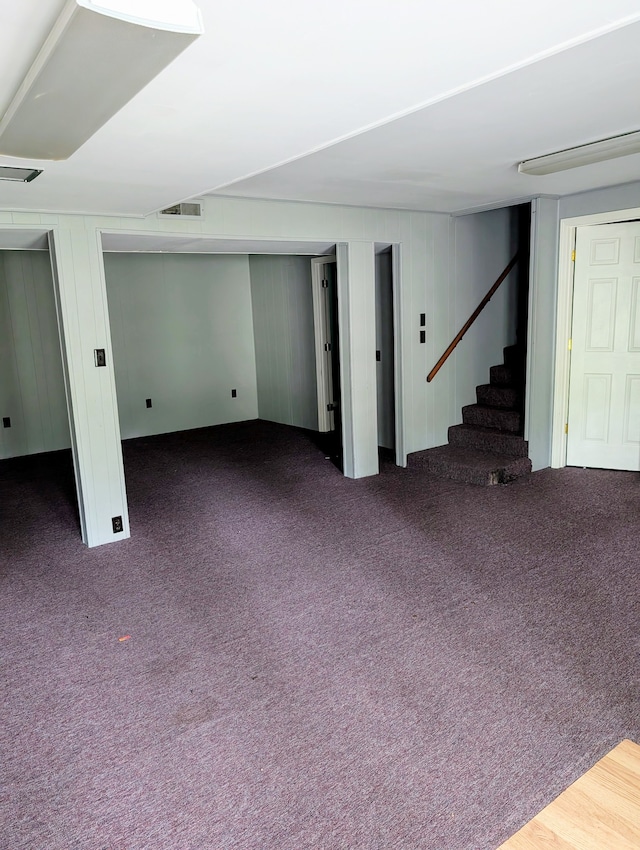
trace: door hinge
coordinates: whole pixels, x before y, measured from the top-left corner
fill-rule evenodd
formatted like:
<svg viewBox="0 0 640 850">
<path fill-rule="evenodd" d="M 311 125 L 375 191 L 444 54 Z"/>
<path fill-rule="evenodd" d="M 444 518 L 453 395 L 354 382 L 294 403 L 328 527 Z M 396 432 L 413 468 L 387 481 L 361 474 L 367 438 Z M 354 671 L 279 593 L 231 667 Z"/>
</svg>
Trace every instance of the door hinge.
<svg viewBox="0 0 640 850">
<path fill-rule="evenodd" d="M 576 258 L 576 253 L 575 249 L 573 249 L 571 255 L 571 261 L 574 262 L 575 262 Z"/>
<path fill-rule="evenodd" d="M 568 434 L 568 423 L 566 423 L 564 427 L 564 433 L 567 434 Z"/>
<path fill-rule="evenodd" d="M 338 406 L 336 403 L 328 403 L 327 406 L 327 411 L 330 412 L 337 410 Z"/>
<path fill-rule="evenodd" d="M 323 289 L 327 289 L 329 285 L 329 284 L 328 280 L 322 280 L 321 285 L 321 286 Z"/>
<path fill-rule="evenodd" d="M 572 349 L 572 339 L 571 337 L 568 341 L 568 350 L 571 351 Z"/>
<path fill-rule="evenodd" d="M 331 343 L 325 343 L 324 345 L 324 349 L 326 352 L 330 352 L 332 350 Z"/>
</svg>

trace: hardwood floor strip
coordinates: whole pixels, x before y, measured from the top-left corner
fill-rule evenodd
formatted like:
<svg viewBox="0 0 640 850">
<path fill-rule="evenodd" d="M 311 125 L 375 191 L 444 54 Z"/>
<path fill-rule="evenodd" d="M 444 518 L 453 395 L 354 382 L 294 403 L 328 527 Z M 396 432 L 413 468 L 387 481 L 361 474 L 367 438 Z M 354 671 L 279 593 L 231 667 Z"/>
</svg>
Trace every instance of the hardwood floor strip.
<svg viewBox="0 0 640 850">
<path fill-rule="evenodd" d="M 497 850 L 606 850 L 637 850 L 640 846 L 640 746 L 626 739 L 616 747 L 546 807 L 510 839 Z"/>
<path fill-rule="evenodd" d="M 503 848 L 510 850 L 532 850 L 532 848 L 545 848 L 545 850 L 575 850 L 575 844 L 567 842 L 561 838 L 553 831 L 534 819 L 527 824 L 506 843 L 502 845 L 498 850 L 503 850 Z"/>
</svg>

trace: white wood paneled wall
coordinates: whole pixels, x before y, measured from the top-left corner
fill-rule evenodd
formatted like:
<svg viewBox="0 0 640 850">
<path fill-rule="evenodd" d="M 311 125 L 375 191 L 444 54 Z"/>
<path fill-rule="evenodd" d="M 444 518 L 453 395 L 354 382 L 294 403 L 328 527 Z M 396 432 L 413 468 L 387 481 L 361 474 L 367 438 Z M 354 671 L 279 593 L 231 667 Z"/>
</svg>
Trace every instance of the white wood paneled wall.
<svg viewBox="0 0 640 850">
<path fill-rule="evenodd" d="M 104 255 L 121 433 L 123 439 L 202 427 L 257 418 L 256 370 L 248 256 L 229 256 L 124 253 Z M 146 408 L 146 398 L 151 398 L 152 408 Z"/>
<path fill-rule="evenodd" d="M 0 428 L 0 457 L 4 458 L 69 448 L 70 438 L 50 257 L 46 251 L 0 251 L 0 417 L 10 418 L 11 428 Z"/>
<path fill-rule="evenodd" d="M 431 223 L 425 235 L 425 251 L 420 253 L 416 240 L 415 227 L 411 243 L 414 268 L 409 274 L 424 278 L 428 283 L 423 289 L 411 287 L 411 301 L 407 303 L 403 293 L 404 322 L 409 345 L 404 344 L 403 371 L 411 370 L 403 380 L 404 400 L 407 418 L 413 421 L 415 430 L 408 440 L 406 447 L 407 453 L 447 443 L 447 429 L 455 415 L 455 382 L 452 375 L 439 374 L 436 381 L 426 384 L 426 376 L 455 334 L 454 290 L 453 219 L 448 216 L 437 216 Z M 420 345 L 420 315 L 426 313 L 426 343 Z M 428 436 L 423 445 L 415 439 L 419 434 Z M 403 254 L 403 268 L 406 261 Z M 403 281 L 406 274 L 403 270 Z"/>
<path fill-rule="evenodd" d="M 249 260 L 258 393 L 258 414 L 262 419 L 314 430 L 318 429 L 318 419 L 313 307 L 310 258 L 298 256 L 251 256 Z"/>
</svg>

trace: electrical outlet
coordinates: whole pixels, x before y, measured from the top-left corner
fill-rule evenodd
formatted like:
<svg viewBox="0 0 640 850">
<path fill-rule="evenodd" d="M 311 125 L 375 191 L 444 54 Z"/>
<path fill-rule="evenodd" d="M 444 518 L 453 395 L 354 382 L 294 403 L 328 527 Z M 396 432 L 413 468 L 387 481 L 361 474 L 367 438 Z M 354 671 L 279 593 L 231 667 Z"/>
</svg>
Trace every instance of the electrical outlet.
<svg viewBox="0 0 640 850">
<path fill-rule="evenodd" d="M 146 408 L 152 408 L 152 400 L 151 398 L 147 398 L 146 401 Z"/>
<path fill-rule="evenodd" d="M 121 516 L 117 516 L 112 518 L 112 525 L 114 534 L 121 533 L 123 530 L 123 521 Z"/>
<path fill-rule="evenodd" d="M 237 396 L 237 390 L 232 388 L 231 393 L 232 398 L 236 398 Z"/>
<path fill-rule="evenodd" d="M 3 417 L 3 427 L 6 428 L 10 428 L 11 426 L 11 421 L 10 417 Z"/>
</svg>

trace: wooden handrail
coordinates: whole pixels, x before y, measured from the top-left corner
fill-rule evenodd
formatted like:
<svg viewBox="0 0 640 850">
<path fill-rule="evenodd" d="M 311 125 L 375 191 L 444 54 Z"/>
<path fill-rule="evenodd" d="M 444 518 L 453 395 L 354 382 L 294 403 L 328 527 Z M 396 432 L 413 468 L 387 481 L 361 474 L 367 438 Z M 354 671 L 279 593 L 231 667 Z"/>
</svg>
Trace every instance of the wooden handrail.
<svg viewBox="0 0 640 850">
<path fill-rule="evenodd" d="M 456 336 L 440 358 L 427 377 L 427 382 L 431 382 L 448 358 L 497 290 L 501 284 L 516 264 L 518 257 L 517 252 L 495 282 L 487 294 Z"/>
</svg>

